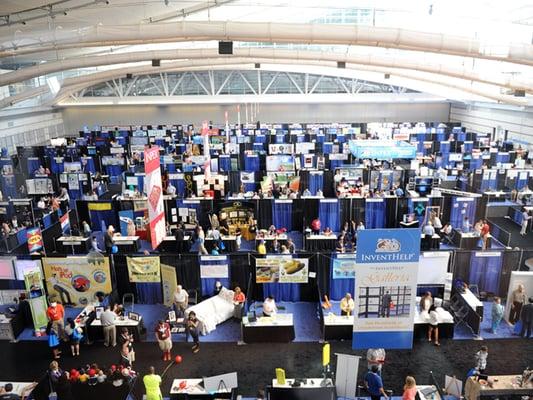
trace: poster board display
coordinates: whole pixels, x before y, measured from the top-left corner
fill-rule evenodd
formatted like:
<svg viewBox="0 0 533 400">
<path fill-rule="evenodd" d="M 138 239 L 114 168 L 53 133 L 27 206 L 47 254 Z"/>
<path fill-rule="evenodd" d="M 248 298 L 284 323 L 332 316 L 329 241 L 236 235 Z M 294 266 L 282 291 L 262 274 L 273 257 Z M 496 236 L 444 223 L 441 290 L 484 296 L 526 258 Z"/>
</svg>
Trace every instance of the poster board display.
<svg viewBox="0 0 533 400">
<path fill-rule="evenodd" d="M 201 256 L 200 261 L 200 278 L 229 278 L 229 269 L 228 260 L 226 256 Z"/>
<path fill-rule="evenodd" d="M 42 277 L 42 268 L 40 259 L 34 260 L 29 260 L 17 259 L 15 262 L 15 267 L 16 279 L 21 281 L 25 281 L 25 275 L 31 271 L 37 271 L 41 272 Z"/>
<path fill-rule="evenodd" d="M 8 280 L 15 279 L 14 264 L 16 257 L 0 257 L 0 280 Z"/>
<path fill-rule="evenodd" d="M 161 271 L 161 276 L 163 299 L 163 304 L 169 307 L 173 305 L 173 297 L 177 286 L 177 282 L 176 271 L 174 267 L 161 263 L 160 267 Z"/>
<path fill-rule="evenodd" d="M 308 259 L 302 258 L 293 258 L 290 256 L 287 257 L 279 256 L 262 259 L 256 259 L 256 283 L 271 283 L 275 282 L 284 283 L 308 283 L 309 271 Z"/>
<path fill-rule="evenodd" d="M 29 302 L 32 315 L 33 324 L 35 329 L 39 329 L 47 325 L 48 319 L 46 312 L 47 310 L 47 305 L 45 293 L 42 286 L 42 274 L 40 269 L 38 270 L 30 270 L 26 271 L 24 277 L 25 287 L 29 294 Z"/>
<path fill-rule="evenodd" d="M 146 256 L 148 257 L 127 257 L 127 261 L 128 271 L 130 282 L 135 283 L 161 282 L 160 267 L 160 257 Z"/>
<path fill-rule="evenodd" d="M 63 304 L 70 303 L 76 306 L 84 306 L 93 301 L 97 292 L 110 293 L 112 289 L 109 261 L 107 257 L 92 258 L 84 257 L 77 257 L 55 258 L 46 257 L 42 259 L 43 266 L 46 282 L 47 291 L 50 296 L 55 295 Z"/>
<path fill-rule="evenodd" d="M 337 254 L 336 258 L 332 259 L 332 279 L 355 279 L 356 273 L 356 262 L 355 255 L 351 254 Z"/>
<path fill-rule="evenodd" d="M 267 171 L 276 172 L 292 171 L 295 169 L 294 162 L 294 156 L 290 155 L 270 155 L 266 157 L 266 167 Z"/>
<path fill-rule="evenodd" d="M 151 243 L 153 249 L 156 249 L 166 236 L 166 228 L 163 195 L 160 164 L 159 149 L 158 145 L 150 147 L 145 147 L 144 157 L 145 165 L 145 185 L 148 198 L 148 208 Z"/>
<path fill-rule="evenodd" d="M 355 282 L 355 293 L 354 298 L 355 306 L 352 348 L 357 349 L 377 348 L 394 349 L 403 349 L 412 348 L 419 258 L 420 254 L 420 229 L 370 229 L 358 232 L 358 247 L 356 257 L 357 278 Z"/>
</svg>

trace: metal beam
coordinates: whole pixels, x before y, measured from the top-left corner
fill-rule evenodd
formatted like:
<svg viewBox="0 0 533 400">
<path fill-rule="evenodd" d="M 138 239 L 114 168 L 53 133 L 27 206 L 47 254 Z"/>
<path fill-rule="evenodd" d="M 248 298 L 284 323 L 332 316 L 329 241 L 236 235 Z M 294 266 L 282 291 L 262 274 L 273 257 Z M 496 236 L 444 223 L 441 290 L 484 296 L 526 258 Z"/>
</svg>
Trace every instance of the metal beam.
<svg viewBox="0 0 533 400">
<path fill-rule="evenodd" d="M 263 92 L 263 94 L 266 94 L 272 85 L 279 75 L 281 73 L 277 72 L 276 72 L 273 77 L 267 85 L 267 86 Z"/>
<path fill-rule="evenodd" d="M 325 75 L 320 75 L 319 77 L 311 89 L 308 94 L 312 94 L 319 84 L 324 76 Z"/>
<path fill-rule="evenodd" d="M 257 95 L 257 92 L 252 86 L 248 80 L 241 71 L 238 71 L 238 73 L 243 80 L 253 93 Z"/>
<path fill-rule="evenodd" d="M 186 72 L 182 74 L 181 75 L 176 83 L 174 87 L 170 92 L 169 96 L 173 96 L 175 92 L 181 84 L 184 78 L 188 73 L 189 72 Z"/>
<path fill-rule="evenodd" d="M 304 93 L 300 87 L 289 72 L 286 72 L 286 74 L 289 79 L 297 89 L 298 90 L 300 94 L 304 94 Z"/>
<path fill-rule="evenodd" d="M 218 90 L 217 89 L 216 95 L 219 95 L 232 76 L 233 75 L 233 71 L 230 71 L 230 72 L 222 83 Z"/>
</svg>

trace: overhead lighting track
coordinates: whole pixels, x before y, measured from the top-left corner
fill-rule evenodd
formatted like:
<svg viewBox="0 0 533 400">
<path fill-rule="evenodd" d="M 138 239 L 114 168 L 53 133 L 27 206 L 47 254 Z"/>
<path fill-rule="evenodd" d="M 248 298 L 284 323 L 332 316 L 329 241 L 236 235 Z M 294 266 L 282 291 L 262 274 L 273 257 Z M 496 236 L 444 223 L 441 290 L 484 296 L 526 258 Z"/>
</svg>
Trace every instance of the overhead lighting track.
<svg viewBox="0 0 533 400">
<path fill-rule="evenodd" d="M 68 15 L 68 12 L 94 5 L 101 3 L 106 4 L 110 4 L 109 0 L 97 0 L 85 1 L 81 3 L 79 1 L 71 0 L 60 0 L 41 6 L 27 9 L 4 15 L 0 15 L 0 27 L 10 26 L 20 24 L 25 26 L 28 22 L 44 18 L 54 18 L 58 15 Z"/>
</svg>

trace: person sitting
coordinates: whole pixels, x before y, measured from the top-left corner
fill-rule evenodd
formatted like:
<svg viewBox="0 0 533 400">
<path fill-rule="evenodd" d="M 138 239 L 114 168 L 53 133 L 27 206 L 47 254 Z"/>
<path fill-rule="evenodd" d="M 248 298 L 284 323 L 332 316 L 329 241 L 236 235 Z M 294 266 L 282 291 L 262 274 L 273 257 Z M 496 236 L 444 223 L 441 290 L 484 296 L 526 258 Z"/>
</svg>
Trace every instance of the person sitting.
<svg viewBox="0 0 533 400">
<path fill-rule="evenodd" d="M 82 232 L 84 237 L 88 237 L 90 236 L 92 231 L 90 225 L 86 222 L 88 221 L 82 221 Z"/>
<path fill-rule="evenodd" d="M 324 236 L 330 236 L 334 233 L 333 232 L 330 227 L 326 227 L 326 228 L 323 233 Z"/>
<path fill-rule="evenodd" d="M 267 296 L 264 301 L 263 304 L 263 314 L 265 317 L 269 317 L 274 316 L 277 312 L 277 308 L 274 297 L 270 296 Z"/>
<path fill-rule="evenodd" d="M 478 220 L 474 226 L 474 234 L 479 237 L 481 237 L 481 233 L 483 226 L 483 220 L 480 219 L 479 222 Z"/>
<path fill-rule="evenodd" d="M 286 245 L 281 245 L 280 255 L 281 254 L 291 254 Z"/>
<path fill-rule="evenodd" d="M 313 234 L 317 235 L 320 233 L 321 227 L 321 221 L 317 218 L 311 222 L 311 229 L 313 233 Z"/>
<path fill-rule="evenodd" d="M 272 223 L 268 229 L 267 235 L 268 234 L 270 236 L 276 236 L 277 229 L 276 228 Z"/>
<path fill-rule="evenodd" d="M 186 290 L 182 288 L 182 286 L 181 285 L 177 285 L 174 295 L 174 299 L 173 306 L 177 316 L 181 317 L 188 306 L 188 300 L 189 296 Z"/>
<path fill-rule="evenodd" d="M 220 222 L 219 230 L 221 235 L 224 236 L 228 236 L 230 232 L 227 218 L 221 218 L 219 222 Z"/>
<path fill-rule="evenodd" d="M 101 250 L 98 245 L 98 241 L 96 236 L 93 236 L 91 239 L 91 251 L 100 252 L 98 253 L 103 253 L 105 252 Z"/>
<path fill-rule="evenodd" d="M 261 255 L 266 255 L 267 252 L 266 249 L 265 241 L 262 239 L 261 239 L 257 247 L 257 252 Z"/>
<path fill-rule="evenodd" d="M 337 241 L 336 246 L 336 251 L 340 253 L 345 253 L 344 235 L 340 235 Z"/>
<path fill-rule="evenodd" d="M 220 253 L 218 245 L 215 243 L 211 251 L 211 255 L 213 256 L 217 256 L 221 254 Z"/>
<path fill-rule="evenodd" d="M 470 222 L 469 221 L 468 217 L 465 216 L 465 217 L 462 224 L 462 229 L 463 233 L 469 233 L 471 230 L 472 226 Z"/>
<path fill-rule="evenodd" d="M 276 237 L 272 242 L 272 252 L 279 254 L 281 250 L 280 244 L 277 239 Z"/>
<path fill-rule="evenodd" d="M 38 207 L 41 211 L 42 210 L 46 209 L 46 205 L 45 198 L 43 197 L 41 197 L 38 202 L 37 205 L 37 209 Z"/>
<path fill-rule="evenodd" d="M 0 395 L 0 400 L 19 400 L 22 398 L 17 394 L 12 392 L 14 386 L 10 383 L 6 383 L 3 389 L 3 393 L 1 394 Z"/>
<path fill-rule="evenodd" d="M 200 349 L 199 340 L 199 322 L 194 311 L 190 311 L 188 316 L 187 323 L 187 334 L 191 336 L 193 339 L 194 344 L 192 348 L 193 353 L 197 353 Z"/>
<path fill-rule="evenodd" d="M 345 315 L 348 316 L 352 315 L 354 308 L 355 307 L 354 302 L 350 293 L 346 293 L 346 294 L 343 298 L 340 303 L 341 313 L 341 315 Z"/>
<path fill-rule="evenodd" d="M 289 254 L 294 254 L 295 252 L 295 245 L 290 237 L 289 239 L 288 237 L 287 241 L 286 246 L 289 252 Z"/>
</svg>

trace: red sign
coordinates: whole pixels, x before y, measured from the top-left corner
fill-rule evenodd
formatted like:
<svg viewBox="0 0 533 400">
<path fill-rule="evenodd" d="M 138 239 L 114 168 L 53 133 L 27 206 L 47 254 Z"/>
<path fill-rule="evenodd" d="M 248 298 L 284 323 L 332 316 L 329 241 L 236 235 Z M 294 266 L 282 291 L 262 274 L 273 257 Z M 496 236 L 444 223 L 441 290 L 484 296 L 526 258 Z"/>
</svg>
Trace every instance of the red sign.
<svg viewBox="0 0 533 400">
<path fill-rule="evenodd" d="M 42 250 L 44 245 L 40 228 L 36 227 L 36 228 L 27 229 L 26 234 L 27 239 L 28 247 L 30 254 L 35 252 L 38 251 Z"/>
<path fill-rule="evenodd" d="M 166 225 L 164 213 L 164 208 L 162 192 L 162 185 L 160 165 L 159 146 L 154 146 L 150 147 L 146 146 L 144 154 L 145 168 L 145 185 L 148 196 L 148 200 L 150 207 L 148 208 L 151 243 L 153 249 L 156 249 L 166 236 Z"/>
</svg>

